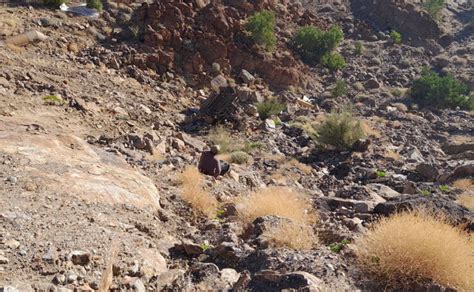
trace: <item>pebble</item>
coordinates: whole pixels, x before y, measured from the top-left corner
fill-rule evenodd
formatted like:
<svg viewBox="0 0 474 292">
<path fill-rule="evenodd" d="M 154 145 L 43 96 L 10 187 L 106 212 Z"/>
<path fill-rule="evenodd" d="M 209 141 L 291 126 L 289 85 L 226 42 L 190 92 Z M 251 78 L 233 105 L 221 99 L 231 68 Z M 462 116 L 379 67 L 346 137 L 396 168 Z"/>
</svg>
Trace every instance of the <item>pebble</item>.
<svg viewBox="0 0 474 292">
<path fill-rule="evenodd" d="M 0 264 L 7 264 L 9 263 L 9 259 L 4 256 L 1 256 L 0 254 Z"/>
</svg>

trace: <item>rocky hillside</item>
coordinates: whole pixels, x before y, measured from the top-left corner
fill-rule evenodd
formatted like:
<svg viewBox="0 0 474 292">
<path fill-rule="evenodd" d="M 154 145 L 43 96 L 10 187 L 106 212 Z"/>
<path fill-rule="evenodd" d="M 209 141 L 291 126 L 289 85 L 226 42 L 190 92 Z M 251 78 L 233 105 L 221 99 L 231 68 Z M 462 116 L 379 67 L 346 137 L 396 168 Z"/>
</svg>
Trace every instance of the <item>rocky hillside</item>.
<svg viewBox="0 0 474 292">
<path fill-rule="evenodd" d="M 156 1 L 106 1 L 98 17 L 82 16 L 32 1 L 0 1 L 0 291 L 298 291 L 375 291 L 400 289 L 422 291 L 473 291 L 474 170 L 473 67 L 473 10 L 471 1 L 449 0 L 437 9 L 417 1 L 358 1 L 222 0 L 164 0 Z M 304 26 L 314 26 L 313 37 L 331 41 L 329 33 L 339 27 L 344 37 L 320 57 L 310 60 L 296 37 Z M 201 153 L 214 143 L 222 146 L 219 158 L 231 163 L 231 171 L 218 179 L 199 174 L 196 167 Z M 250 20 L 264 10 L 275 19 L 270 31 L 276 42 L 270 50 L 252 34 Z M 31 36 L 11 39 L 28 31 Z M 81 1 L 70 1 L 73 8 Z"/>
</svg>

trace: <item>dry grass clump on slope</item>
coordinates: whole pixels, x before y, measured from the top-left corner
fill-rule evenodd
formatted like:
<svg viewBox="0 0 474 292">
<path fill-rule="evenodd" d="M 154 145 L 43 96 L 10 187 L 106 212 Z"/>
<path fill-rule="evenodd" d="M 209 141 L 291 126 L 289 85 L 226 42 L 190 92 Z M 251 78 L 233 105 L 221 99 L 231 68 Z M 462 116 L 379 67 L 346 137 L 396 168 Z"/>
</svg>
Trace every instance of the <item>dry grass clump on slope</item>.
<svg viewBox="0 0 474 292">
<path fill-rule="evenodd" d="M 289 221 L 283 221 L 280 225 L 269 230 L 264 232 L 263 237 L 269 242 L 271 246 L 276 247 L 287 247 L 298 250 L 308 250 L 312 248 L 317 244 L 319 240 L 311 226 L 299 224 Z"/>
<path fill-rule="evenodd" d="M 268 215 L 272 215 L 288 219 L 301 224 L 310 224 L 316 220 L 316 215 L 313 210 L 311 203 L 305 195 L 298 194 L 288 188 L 272 187 L 259 190 L 247 197 L 240 200 L 237 205 L 239 215 L 243 221 L 249 223 L 255 220 L 256 218 Z"/>
<path fill-rule="evenodd" d="M 180 176 L 181 186 L 181 197 L 187 202 L 195 209 L 203 213 L 212 219 L 216 214 L 216 210 L 218 203 L 216 199 L 202 188 L 202 176 L 196 167 L 187 167 Z"/>
<path fill-rule="evenodd" d="M 460 195 L 458 199 L 458 203 L 471 211 L 473 211 L 474 213 L 474 193 L 472 192 L 470 193 L 464 193 Z"/>
<path fill-rule="evenodd" d="M 433 281 L 444 286 L 466 291 L 474 291 L 474 246 L 472 236 L 455 227 L 451 226 L 443 215 L 422 209 L 401 213 L 382 219 L 376 223 L 362 236 L 355 243 L 358 249 L 359 262 L 364 270 L 375 276 L 381 281 L 395 287 L 410 288 L 411 284 Z"/>
</svg>

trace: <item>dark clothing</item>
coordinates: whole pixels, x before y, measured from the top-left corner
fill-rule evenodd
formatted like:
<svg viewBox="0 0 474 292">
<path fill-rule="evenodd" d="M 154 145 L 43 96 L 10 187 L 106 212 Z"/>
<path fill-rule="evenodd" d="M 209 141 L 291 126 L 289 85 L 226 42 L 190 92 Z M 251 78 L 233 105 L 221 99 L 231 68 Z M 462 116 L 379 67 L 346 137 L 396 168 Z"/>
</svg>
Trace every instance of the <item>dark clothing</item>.
<svg viewBox="0 0 474 292">
<path fill-rule="evenodd" d="M 210 151 L 204 151 L 201 156 L 198 167 L 199 171 L 207 175 L 211 175 L 215 177 L 219 176 L 221 172 L 220 162 L 216 159 L 214 154 Z"/>
<path fill-rule="evenodd" d="M 204 151 L 201 156 L 199 163 L 198 168 L 200 172 L 207 175 L 211 175 L 215 177 L 218 177 L 219 175 L 223 175 L 229 171 L 230 167 L 230 165 L 226 162 L 217 160 L 214 154 L 210 151 Z"/>
</svg>

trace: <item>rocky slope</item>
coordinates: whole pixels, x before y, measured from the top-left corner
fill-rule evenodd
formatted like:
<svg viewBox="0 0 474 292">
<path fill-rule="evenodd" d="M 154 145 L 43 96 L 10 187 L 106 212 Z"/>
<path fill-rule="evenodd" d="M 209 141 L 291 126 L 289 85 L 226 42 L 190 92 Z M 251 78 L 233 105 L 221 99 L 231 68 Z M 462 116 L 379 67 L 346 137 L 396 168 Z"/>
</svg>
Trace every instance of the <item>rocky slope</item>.
<svg viewBox="0 0 474 292">
<path fill-rule="evenodd" d="M 348 3 L 317 4 L 292 1 L 183 1 L 122 5 L 110 4 L 97 20 L 80 17 L 38 6 L 0 6 L 0 40 L 32 29 L 44 33 L 48 39 L 22 47 L 0 46 L 0 251 L 0 286 L 9 291 L 97 291 L 106 274 L 112 277 L 112 291 L 230 290 L 277 291 L 283 289 L 312 289 L 316 291 L 380 290 L 381 286 L 356 269 L 352 245 L 335 254 L 328 245 L 353 239 L 365 231 L 372 221 L 402 208 L 429 205 L 446 211 L 456 224 L 464 224 L 466 230 L 473 231 L 474 213 L 455 201 L 462 192 L 472 194 L 473 189 L 461 190 L 453 182 L 473 177 L 474 127 L 472 111 L 420 109 L 405 93 L 424 65 L 454 74 L 472 85 L 473 73 L 472 12 L 463 1 L 450 1 L 439 22 L 435 22 L 415 5 L 393 1 L 396 21 L 408 16 L 411 22 L 382 23 L 372 15 L 361 14 Z M 318 246 L 306 251 L 266 246 L 261 232 L 280 219 L 267 215 L 246 226 L 236 217 L 234 200 L 263 186 L 290 187 L 309 196 L 321 219 L 312 226 L 321 240 Z M 218 123 L 232 133 L 233 142 L 250 141 L 261 145 L 247 165 L 232 164 L 233 171 L 220 180 L 206 178 L 205 189 L 223 205 L 222 214 L 210 219 L 191 208 L 180 196 L 179 174 L 185 167 L 196 164 L 209 139 L 208 132 Z M 306 133 L 290 125 L 297 119 L 317 120 L 330 111 L 351 104 L 363 120 L 371 142 L 357 152 L 318 152 L 316 142 Z M 310 24 L 326 28 L 335 23 L 343 27 L 345 38 L 339 49 L 349 65 L 343 71 L 332 73 L 321 67 L 305 65 L 288 43 L 297 27 Z M 254 11 L 265 8 L 277 12 L 278 47 L 275 53 L 266 53 L 251 45 L 241 33 L 246 18 Z M 289 107 L 279 117 L 279 125 L 257 118 L 253 103 L 273 96 L 279 97 Z M 239 97 L 218 116 L 207 117 L 197 110 L 206 98 L 225 99 L 226 95 Z M 398 46 L 391 41 L 387 30 L 396 28 L 408 37 L 415 31 L 421 39 L 410 39 Z M 331 97 L 331 91 L 338 78 L 350 84 L 347 96 Z M 213 87 L 224 87 L 235 82 L 231 92 L 215 93 Z M 363 43 L 363 54 L 355 54 L 354 41 Z M 369 10 L 389 22 L 377 6 Z M 43 99 L 51 94 L 60 97 L 52 102 Z M 444 290 L 434 282 L 429 288 Z"/>
</svg>

